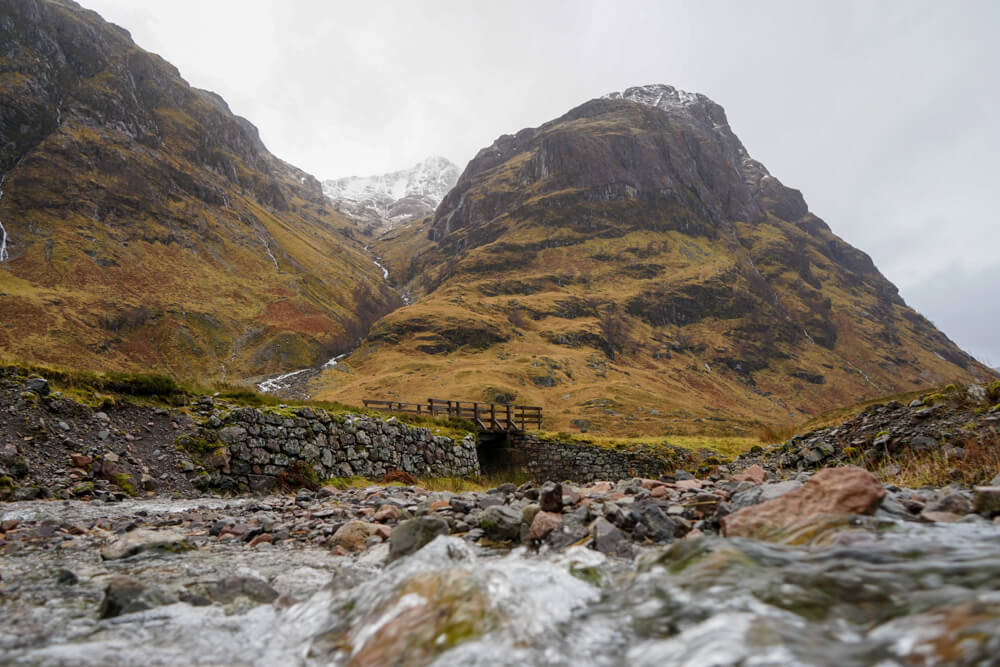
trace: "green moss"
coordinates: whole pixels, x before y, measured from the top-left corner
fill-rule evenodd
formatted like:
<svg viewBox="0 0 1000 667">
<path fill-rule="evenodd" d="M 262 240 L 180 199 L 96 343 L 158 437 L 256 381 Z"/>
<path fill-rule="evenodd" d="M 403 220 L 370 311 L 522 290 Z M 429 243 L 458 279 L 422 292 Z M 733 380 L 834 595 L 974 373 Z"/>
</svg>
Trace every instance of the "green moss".
<svg viewBox="0 0 1000 667">
<path fill-rule="evenodd" d="M 124 492 L 131 497 L 135 497 L 137 494 L 135 489 L 131 482 L 131 478 L 128 474 L 118 473 L 109 477 L 109 481 L 116 485 Z"/>
<path fill-rule="evenodd" d="M 72 495 L 79 497 L 80 496 L 92 494 L 95 488 L 93 482 L 87 481 L 88 482 L 83 482 L 73 487 L 71 491 Z"/>
<path fill-rule="evenodd" d="M 6 475 L 2 475 L 4 476 L 0 476 L 0 489 L 4 489 L 13 490 L 16 488 L 16 485 L 11 477 Z"/>
</svg>

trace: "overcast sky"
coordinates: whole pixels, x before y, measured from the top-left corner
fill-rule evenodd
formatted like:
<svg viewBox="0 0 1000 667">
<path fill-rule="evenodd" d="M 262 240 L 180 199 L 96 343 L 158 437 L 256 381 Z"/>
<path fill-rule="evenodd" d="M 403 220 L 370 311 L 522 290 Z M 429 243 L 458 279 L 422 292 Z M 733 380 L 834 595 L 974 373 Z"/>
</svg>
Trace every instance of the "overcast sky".
<svg viewBox="0 0 1000 667">
<path fill-rule="evenodd" d="M 1000 148 L 1000 38 L 1000 2 L 942 1 L 711 2 L 453 1 L 340 2 L 329 0 L 82 0 L 83 4 L 131 31 L 138 44 L 172 61 L 191 84 L 221 93 L 234 111 L 255 123 L 270 151 L 322 179 L 379 173 L 405 167 L 431 155 L 444 155 L 461 166 L 499 135 L 542 123 L 591 98 L 633 85 L 664 83 L 707 95 L 725 107 L 732 127 L 750 152 L 784 183 L 802 191 L 811 209 L 847 241 L 869 253 L 906 299 L 979 360 L 1000 366 L 1000 234 L 995 230 Z"/>
</svg>

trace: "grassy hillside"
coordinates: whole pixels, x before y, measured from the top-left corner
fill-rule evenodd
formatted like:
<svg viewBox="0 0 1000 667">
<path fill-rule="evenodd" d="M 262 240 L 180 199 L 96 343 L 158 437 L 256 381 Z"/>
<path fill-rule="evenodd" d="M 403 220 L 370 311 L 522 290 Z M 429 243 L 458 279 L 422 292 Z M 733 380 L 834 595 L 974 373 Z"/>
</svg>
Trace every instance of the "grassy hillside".
<svg viewBox="0 0 1000 667">
<path fill-rule="evenodd" d="M 796 423 L 823 411 L 871 397 L 982 377 L 990 373 L 907 305 L 864 254 L 843 242 L 790 191 L 753 162 L 759 183 L 728 182 L 741 159 L 734 136 L 721 146 L 699 118 L 672 116 L 631 103 L 590 103 L 543 127 L 503 137 L 475 159 L 435 215 L 385 236 L 376 247 L 392 271 L 420 300 L 377 321 L 359 351 L 312 383 L 316 396 L 354 402 L 366 397 L 411 400 L 435 397 L 543 405 L 548 429 L 626 435 L 751 433 L 760 426 Z"/>
<path fill-rule="evenodd" d="M 0 4 L 6 50 L 0 57 L 0 100 L 6 110 L 0 118 L 0 174 L 4 177 L 0 216 L 8 235 L 9 260 L 0 264 L 0 351 L 13 358 L 55 363 L 96 370 L 156 370 L 183 379 L 228 380 L 316 364 L 350 348 L 370 323 L 400 303 L 353 236 L 353 227 L 330 208 L 316 179 L 270 155 L 249 122 L 232 114 L 218 95 L 191 88 L 170 64 L 134 45 L 127 33 L 71 2 L 46 0 Z"/>
</svg>

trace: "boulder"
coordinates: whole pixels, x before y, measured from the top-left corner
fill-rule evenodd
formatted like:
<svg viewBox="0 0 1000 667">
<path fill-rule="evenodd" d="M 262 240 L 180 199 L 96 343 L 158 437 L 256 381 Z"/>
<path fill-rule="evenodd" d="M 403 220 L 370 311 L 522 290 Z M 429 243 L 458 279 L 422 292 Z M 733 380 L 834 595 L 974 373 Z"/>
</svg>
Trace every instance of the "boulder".
<svg viewBox="0 0 1000 667">
<path fill-rule="evenodd" d="M 541 487 L 539 498 L 539 505 L 541 510 L 547 512 L 561 512 L 563 505 L 563 489 L 560 483 L 547 482 Z"/>
<path fill-rule="evenodd" d="M 143 552 L 156 552 L 179 553 L 197 548 L 187 540 L 187 536 L 182 531 L 172 530 L 156 530 L 138 529 L 119 536 L 110 544 L 101 549 L 100 553 L 103 560 L 115 560 L 127 558 Z"/>
<path fill-rule="evenodd" d="M 1000 515 L 1000 484 L 995 484 L 990 486 L 985 486 L 975 487 L 974 492 L 973 508 L 976 513 L 989 517 Z"/>
<path fill-rule="evenodd" d="M 177 602 L 176 598 L 162 591 L 149 587 L 135 579 L 117 575 L 110 580 L 104 592 L 104 596 L 99 609 L 99 618 L 103 619 L 112 618 L 125 614 L 142 611 Z"/>
<path fill-rule="evenodd" d="M 347 522 L 337 530 L 327 543 L 328 548 L 336 547 L 338 546 L 348 551 L 362 551 L 367 547 L 366 540 L 376 534 L 378 528 L 378 524 L 357 520 L 353 520 Z"/>
<path fill-rule="evenodd" d="M 447 522 L 441 518 L 429 516 L 423 516 L 403 521 L 392 531 L 390 538 L 389 561 L 414 553 L 440 535 L 448 535 L 450 531 Z"/>
<path fill-rule="evenodd" d="M 49 395 L 50 391 L 49 385 L 46 379 L 42 378 L 30 378 L 25 383 L 25 389 L 34 393 L 41 397 L 45 397 Z"/>
<path fill-rule="evenodd" d="M 632 550 L 625 537 L 624 533 L 610 522 L 602 517 L 596 520 L 591 528 L 592 545 L 595 550 L 605 554 L 626 558 L 632 556 Z"/>
<path fill-rule="evenodd" d="M 561 528 L 563 521 L 561 513 L 543 511 L 539 511 L 535 515 L 531 523 L 529 533 L 529 539 L 533 541 L 538 540 L 542 540 L 555 530 Z"/>
<path fill-rule="evenodd" d="M 858 467 L 824 468 L 813 475 L 805 485 L 759 505 L 744 508 L 723 518 L 721 523 L 722 533 L 728 537 L 746 537 L 777 542 L 791 528 L 802 521 L 825 515 L 862 514 L 873 514 L 887 492 L 872 474 Z"/>
<path fill-rule="evenodd" d="M 479 525 L 489 539 L 501 541 L 518 540 L 520 536 L 520 528 L 522 513 L 506 505 L 494 505 L 486 509 L 480 516 Z"/>
<path fill-rule="evenodd" d="M 766 478 L 766 474 L 763 468 L 759 464 L 754 464 L 745 469 L 743 472 L 732 476 L 731 481 L 735 482 L 748 481 L 758 485 L 762 485 Z"/>
</svg>

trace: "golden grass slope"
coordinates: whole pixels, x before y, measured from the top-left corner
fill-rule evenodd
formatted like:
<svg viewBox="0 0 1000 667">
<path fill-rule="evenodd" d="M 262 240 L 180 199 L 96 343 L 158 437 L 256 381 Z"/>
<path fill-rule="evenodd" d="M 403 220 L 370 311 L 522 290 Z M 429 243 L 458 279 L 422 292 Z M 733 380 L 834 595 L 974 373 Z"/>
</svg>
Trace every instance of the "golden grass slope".
<svg viewBox="0 0 1000 667">
<path fill-rule="evenodd" d="M 906 305 L 865 256 L 836 237 L 822 221 L 805 211 L 785 220 L 774 212 L 795 208 L 768 198 L 786 196 L 782 191 L 760 194 L 744 208 L 761 212 L 754 219 L 714 218 L 705 213 L 704 192 L 680 189 L 672 199 L 623 187 L 586 185 L 603 167 L 582 166 L 583 175 L 535 169 L 536 181 L 530 175 L 542 152 L 594 150 L 593 158 L 607 160 L 625 136 L 640 135 L 654 146 L 666 132 L 678 170 L 688 168 L 678 153 L 693 144 L 686 129 L 656 127 L 643 135 L 644 112 L 623 104 L 598 108 L 596 118 L 572 118 L 502 139 L 470 166 L 449 198 L 462 201 L 454 218 L 442 213 L 389 234 L 375 246 L 392 270 L 420 300 L 379 320 L 354 355 L 312 381 L 315 397 L 351 402 L 370 397 L 410 401 L 432 397 L 542 405 L 547 430 L 633 435 L 754 433 L 761 424 L 785 425 L 864 398 L 988 376 L 989 372 Z M 700 169 L 711 169 L 714 152 L 707 151 Z"/>
<path fill-rule="evenodd" d="M 352 225 L 331 210 L 314 178 L 268 154 L 250 123 L 232 115 L 221 98 L 189 87 L 171 65 L 135 46 L 126 34 L 71 2 L 45 1 L 2 5 L 7 55 L 0 60 L 0 98 L 18 122 L 0 126 L 5 181 L 0 216 L 9 235 L 10 260 L 0 265 L 0 351 L 5 357 L 98 370 L 156 370 L 189 380 L 227 381 L 316 364 L 350 348 L 371 322 L 400 303 L 353 235 Z"/>
</svg>

